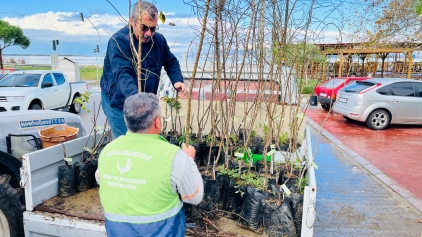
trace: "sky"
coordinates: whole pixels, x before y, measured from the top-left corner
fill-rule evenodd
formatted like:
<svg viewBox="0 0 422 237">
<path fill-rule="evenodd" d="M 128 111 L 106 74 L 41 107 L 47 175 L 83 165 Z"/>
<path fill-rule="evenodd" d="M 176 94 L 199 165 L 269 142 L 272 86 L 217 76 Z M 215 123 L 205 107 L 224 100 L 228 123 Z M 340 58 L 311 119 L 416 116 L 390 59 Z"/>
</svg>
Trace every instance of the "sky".
<svg viewBox="0 0 422 237">
<path fill-rule="evenodd" d="M 30 39 L 31 43 L 29 47 L 25 50 L 18 46 L 11 46 L 6 48 L 3 52 L 5 54 L 38 54 L 47 55 L 56 54 L 52 47 L 52 41 L 55 39 L 59 40 L 58 51 L 59 55 L 74 55 L 95 56 L 94 49 L 99 42 L 102 55 L 104 55 L 107 44 L 110 36 L 125 25 L 124 21 L 111 4 L 120 12 L 124 19 L 128 19 L 129 6 L 129 1 L 119 0 L 71 0 L 64 1 L 56 0 L 42 0 L 36 1 L 30 0 L 0 0 L 0 19 L 22 28 L 25 35 Z M 193 32 L 192 27 L 198 26 L 197 20 L 195 16 L 191 14 L 192 10 L 190 6 L 184 4 L 182 0 L 161 0 L 159 1 L 153 1 L 159 10 L 166 14 L 166 20 L 164 24 L 159 22 L 159 30 L 167 39 L 173 53 L 179 55 L 187 49 L 193 38 Z M 85 18 L 89 18 L 98 30 L 97 32 L 88 20 L 82 22 L 80 18 L 80 13 L 84 14 Z M 167 23 L 173 23 L 177 26 L 171 26 Z"/>
<path fill-rule="evenodd" d="M 111 35 L 124 26 L 128 17 L 129 1 L 121 0 L 41 0 L 0 0 L 0 19 L 22 28 L 24 33 L 31 40 L 31 45 L 25 50 L 18 46 L 9 47 L 4 50 L 2 54 L 32 54 L 49 55 L 57 53 L 52 49 L 52 40 L 59 40 L 58 55 L 72 55 L 95 56 L 94 49 L 96 45 L 100 44 L 101 55 L 105 55 L 107 43 Z M 159 32 L 165 36 L 172 51 L 180 60 L 182 53 L 187 52 L 197 34 L 195 29 L 200 28 L 200 24 L 191 7 L 185 4 L 189 0 L 153 0 L 158 9 L 166 14 L 166 23 L 159 22 Z M 335 20 L 338 14 L 333 14 L 328 17 L 323 16 L 327 10 L 322 11 L 320 7 L 328 3 L 333 4 L 339 0 L 320 0 L 314 14 L 325 21 Z M 318 43 L 333 43 L 340 38 L 337 30 L 325 29 Z M 80 13 L 89 18 L 98 31 L 93 27 L 87 19 L 83 23 L 80 18 Z M 302 11 L 297 11 L 302 15 L 307 15 L 306 8 Z M 120 12 L 123 17 L 119 16 L 114 7 Z M 176 26 L 168 25 L 173 22 Z M 328 24 L 329 28 L 335 24 Z"/>
</svg>

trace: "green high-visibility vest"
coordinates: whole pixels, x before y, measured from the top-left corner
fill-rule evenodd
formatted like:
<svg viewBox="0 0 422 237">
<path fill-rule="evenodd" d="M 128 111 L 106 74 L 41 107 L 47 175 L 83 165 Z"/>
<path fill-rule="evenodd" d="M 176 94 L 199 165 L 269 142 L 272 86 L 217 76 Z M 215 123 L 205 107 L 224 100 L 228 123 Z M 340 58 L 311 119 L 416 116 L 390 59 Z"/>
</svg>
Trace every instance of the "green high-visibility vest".
<svg viewBox="0 0 422 237">
<path fill-rule="evenodd" d="M 125 136 L 121 136 L 104 147 L 100 155 L 98 166 L 100 178 L 100 197 L 102 205 L 104 209 L 106 218 L 113 221 L 117 221 L 135 223 L 149 223 L 166 219 L 178 213 L 183 205 L 177 193 L 174 192 L 171 185 L 170 176 L 173 160 L 176 153 L 180 148 L 167 142 L 164 138 L 158 135 L 148 134 L 139 134 L 128 132 Z"/>
</svg>

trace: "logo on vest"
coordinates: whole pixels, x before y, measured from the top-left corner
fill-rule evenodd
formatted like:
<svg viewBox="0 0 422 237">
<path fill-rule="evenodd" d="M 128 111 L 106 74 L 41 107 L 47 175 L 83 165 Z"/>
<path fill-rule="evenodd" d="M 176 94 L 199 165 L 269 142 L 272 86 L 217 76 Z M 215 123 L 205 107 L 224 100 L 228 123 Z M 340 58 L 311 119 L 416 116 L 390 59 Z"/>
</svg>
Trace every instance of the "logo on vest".
<svg viewBox="0 0 422 237">
<path fill-rule="evenodd" d="M 132 159 L 130 158 L 128 158 L 126 164 L 126 166 L 122 168 L 121 166 L 120 168 L 119 160 L 117 160 L 117 167 L 120 172 L 120 174 L 121 174 L 125 173 L 129 171 L 132 165 Z"/>
</svg>

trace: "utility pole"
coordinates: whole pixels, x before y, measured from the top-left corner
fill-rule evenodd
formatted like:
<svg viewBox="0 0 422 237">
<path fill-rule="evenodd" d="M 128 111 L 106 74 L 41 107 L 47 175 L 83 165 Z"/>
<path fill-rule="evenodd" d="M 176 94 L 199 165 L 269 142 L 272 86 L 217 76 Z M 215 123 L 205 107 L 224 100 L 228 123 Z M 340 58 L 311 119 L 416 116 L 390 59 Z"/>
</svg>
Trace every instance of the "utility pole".
<svg viewBox="0 0 422 237">
<path fill-rule="evenodd" d="M 96 45 L 96 49 L 95 47 L 94 51 L 96 58 L 96 71 L 97 81 L 99 81 L 98 66 L 98 60 L 97 53 L 99 53 L 99 45 Z"/>
<path fill-rule="evenodd" d="M 58 48 L 59 40 L 56 39 L 52 41 L 53 43 L 53 50 L 57 51 L 56 52 L 56 56 L 54 62 L 54 66 L 56 70 L 58 67 Z"/>
</svg>

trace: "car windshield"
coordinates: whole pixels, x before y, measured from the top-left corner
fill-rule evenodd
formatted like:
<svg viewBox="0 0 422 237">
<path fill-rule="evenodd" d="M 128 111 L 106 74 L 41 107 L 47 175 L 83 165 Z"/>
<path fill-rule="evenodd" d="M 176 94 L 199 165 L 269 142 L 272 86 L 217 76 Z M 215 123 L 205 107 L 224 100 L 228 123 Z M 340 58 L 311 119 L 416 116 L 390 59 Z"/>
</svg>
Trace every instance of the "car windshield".
<svg viewBox="0 0 422 237">
<path fill-rule="evenodd" d="M 339 78 L 336 78 L 332 79 L 322 84 L 321 87 L 334 89 L 335 88 L 336 88 L 342 84 L 344 84 L 346 81 L 346 79 Z"/>
<path fill-rule="evenodd" d="M 0 80 L 0 87 L 37 87 L 40 79 L 40 74 L 28 74 L 24 73 L 26 74 L 9 74 L 4 77 Z"/>
<path fill-rule="evenodd" d="M 345 92 L 352 93 L 358 93 L 370 87 L 375 85 L 374 83 L 362 81 L 356 81 L 356 83 L 351 84 L 345 87 L 344 90 Z"/>
</svg>

